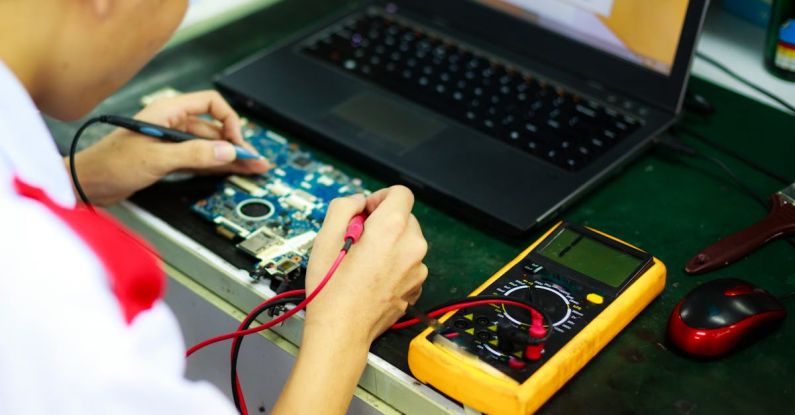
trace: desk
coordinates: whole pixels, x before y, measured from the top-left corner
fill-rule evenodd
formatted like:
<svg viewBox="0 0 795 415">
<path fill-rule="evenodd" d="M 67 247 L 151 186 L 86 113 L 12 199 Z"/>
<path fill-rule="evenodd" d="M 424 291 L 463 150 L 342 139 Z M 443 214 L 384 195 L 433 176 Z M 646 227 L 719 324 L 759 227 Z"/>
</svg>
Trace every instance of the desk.
<svg viewBox="0 0 795 415">
<path fill-rule="evenodd" d="M 707 363 L 685 359 L 665 346 L 664 329 L 669 313 L 678 299 L 696 284 L 720 276 L 741 276 L 780 294 L 795 290 L 795 249 L 783 242 L 775 242 L 734 265 L 705 276 L 689 277 L 681 269 L 686 260 L 700 249 L 725 234 L 759 219 L 765 212 L 734 187 L 713 166 L 651 150 L 569 210 L 565 218 L 606 231 L 655 254 L 669 266 L 668 286 L 662 295 L 545 406 L 541 413 L 781 413 L 795 409 L 795 383 L 789 379 L 795 371 L 795 360 L 791 354 L 795 339 L 795 321 L 790 317 L 779 331 L 752 347 L 723 360 Z M 273 5 L 238 22 L 165 51 L 132 82 L 98 108 L 97 112 L 136 112 L 140 96 L 164 86 L 187 90 L 209 87 L 212 76 L 224 68 L 293 33 L 306 24 L 354 2 L 337 0 L 293 0 Z M 136 196 L 132 202 L 169 218 L 170 226 L 140 208 L 120 208 L 115 212 L 155 242 L 168 262 L 238 308 L 249 309 L 258 299 L 258 294 L 233 267 L 202 259 L 214 255 L 173 229 L 190 226 L 191 214 L 184 208 L 190 201 L 190 191 L 206 191 L 207 183 L 189 182 L 173 185 L 161 184 Z M 431 272 L 419 306 L 427 306 L 448 298 L 466 294 L 538 236 L 538 232 L 525 241 L 504 241 L 455 219 L 419 199 L 415 212 L 431 245 L 427 261 Z M 692 88 L 718 105 L 718 113 L 706 121 L 686 114 L 683 121 L 690 128 L 765 165 L 782 175 L 795 178 L 793 118 L 766 106 L 694 78 Z M 405 370 L 405 352 L 413 332 L 387 334 L 376 343 L 361 386 L 404 413 L 440 413 L 461 410 L 426 387 L 415 383 L 394 368 Z M 686 142 L 723 159 L 760 194 L 766 195 L 784 186 L 690 138 Z M 378 188 L 385 183 L 340 159 L 322 156 L 353 176 L 362 177 L 369 188 Z M 277 332 L 294 342 L 300 333 L 300 322 L 292 321 Z M 53 125 L 62 149 L 74 130 L 74 125 Z M 174 196 L 180 188 L 184 195 Z"/>
</svg>

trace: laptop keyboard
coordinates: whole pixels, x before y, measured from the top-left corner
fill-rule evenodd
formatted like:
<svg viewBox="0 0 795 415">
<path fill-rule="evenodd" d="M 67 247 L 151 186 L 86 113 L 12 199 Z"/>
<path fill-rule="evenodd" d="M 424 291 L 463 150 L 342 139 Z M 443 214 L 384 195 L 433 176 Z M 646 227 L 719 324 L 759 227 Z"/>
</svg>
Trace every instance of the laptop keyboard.
<svg viewBox="0 0 795 415">
<path fill-rule="evenodd" d="M 305 52 L 429 108 L 477 129 L 492 137 L 569 171 L 580 170 L 637 128 L 639 121 L 520 71 L 513 69 L 423 31 L 382 15 L 366 14 L 317 40 L 304 48 Z"/>
</svg>

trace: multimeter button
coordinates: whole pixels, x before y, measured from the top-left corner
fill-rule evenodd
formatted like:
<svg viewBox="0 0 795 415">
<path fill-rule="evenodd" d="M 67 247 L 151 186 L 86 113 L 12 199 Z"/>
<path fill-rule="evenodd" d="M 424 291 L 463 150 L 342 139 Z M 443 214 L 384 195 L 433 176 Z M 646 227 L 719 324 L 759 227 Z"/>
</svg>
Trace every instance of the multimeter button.
<svg viewBox="0 0 795 415">
<path fill-rule="evenodd" d="M 463 329 L 470 327 L 471 323 L 467 320 L 463 319 L 458 319 L 453 322 L 453 324 L 456 328 Z"/>
<path fill-rule="evenodd" d="M 586 300 L 592 303 L 597 304 L 601 304 L 604 302 L 604 298 L 600 295 L 594 293 L 590 293 L 586 295 Z"/>
<path fill-rule="evenodd" d="M 513 369 L 522 369 L 526 367 L 526 363 L 522 360 L 512 356 L 513 357 L 509 357 L 508 362 L 508 366 Z"/>
</svg>

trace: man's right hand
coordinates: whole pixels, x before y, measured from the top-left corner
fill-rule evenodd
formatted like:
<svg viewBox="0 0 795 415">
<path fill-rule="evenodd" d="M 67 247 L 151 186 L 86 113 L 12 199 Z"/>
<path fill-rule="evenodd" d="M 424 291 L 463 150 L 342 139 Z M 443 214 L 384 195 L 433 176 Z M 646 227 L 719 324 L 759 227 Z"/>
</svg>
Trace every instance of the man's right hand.
<svg viewBox="0 0 795 415">
<path fill-rule="evenodd" d="M 359 242 L 354 245 L 329 283 L 308 307 L 305 330 L 310 331 L 316 327 L 333 328 L 335 332 L 369 343 L 373 340 L 403 315 L 408 304 L 416 302 L 429 270 L 423 263 L 428 247 L 416 218 L 410 213 L 415 199 L 410 190 L 402 186 L 394 186 L 379 191 L 366 198 L 358 196 L 337 199 L 331 203 L 324 224 L 315 241 L 307 272 L 306 287 L 308 293 L 319 283 L 338 254 L 350 219 L 357 214 L 364 212 L 369 215 L 365 223 L 365 230 Z"/>
<path fill-rule="evenodd" d="M 324 277 L 343 246 L 345 234 L 350 220 L 356 215 L 363 212 L 368 214 L 363 234 L 357 243 L 353 245 L 330 281 L 307 308 L 303 337 L 298 358 L 288 381 L 273 411 L 273 415 L 308 413 L 319 415 L 340 415 L 346 412 L 358 380 L 366 364 L 370 344 L 403 314 L 408 304 L 413 304 L 420 295 L 422 284 L 429 273 L 423 262 L 428 247 L 416 218 L 411 214 L 414 198 L 411 192 L 403 186 L 395 186 L 379 191 L 367 198 L 361 195 L 337 199 L 332 202 L 323 225 L 315 241 L 306 276 L 306 291 L 311 292 Z"/>
</svg>

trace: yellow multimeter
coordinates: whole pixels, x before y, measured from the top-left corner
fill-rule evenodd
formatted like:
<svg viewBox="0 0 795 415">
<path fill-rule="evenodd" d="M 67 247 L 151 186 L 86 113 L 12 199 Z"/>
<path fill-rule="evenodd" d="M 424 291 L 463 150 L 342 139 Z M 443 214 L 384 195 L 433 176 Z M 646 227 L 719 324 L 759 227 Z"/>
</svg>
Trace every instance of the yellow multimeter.
<svg viewBox="0 0 795 415">
<path fill-rule="evenodd" d="M 618 239 L 592 229 L 563 222 L 558 224 L 469 295 L 504 296 L 524 300 L 543 312 L 551 327 L 551 334 L 545 342 L 540 356 L 524 356 L 525 351 L 504 334 L 510 330 L 527 331 L 531 323 L 530 313 L 517 307 L 490 304 L 476 306 L 448 313 L 439 320 L 450 331 L 438 333 L 429 328 L 411 341 L 407 363 L 415 377 L 468 406 L 489 414 L 528 414 L 534 412 L 570 379 L 657 296 L 664 289 L 666 272 L 664 264 L 652 256 Z M 440 336 L 450 339 L 439 343 Z M 455 343 L 455 348 L 448 347 L 450 342 Z"/>
</svg>

